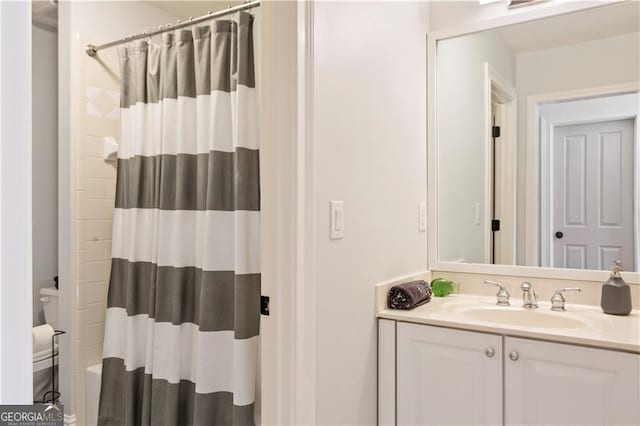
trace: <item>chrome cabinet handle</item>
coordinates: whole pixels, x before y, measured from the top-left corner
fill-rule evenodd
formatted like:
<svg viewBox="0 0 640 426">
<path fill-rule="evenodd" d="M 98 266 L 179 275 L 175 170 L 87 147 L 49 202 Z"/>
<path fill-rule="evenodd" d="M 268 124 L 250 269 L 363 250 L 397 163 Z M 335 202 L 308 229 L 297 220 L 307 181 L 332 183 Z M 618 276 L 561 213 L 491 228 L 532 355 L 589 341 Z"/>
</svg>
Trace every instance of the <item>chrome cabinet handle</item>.
<svg viewBox="0 0 640 426">
<path fill-rule="evenodd" d="M 519 359 L 519 355 L 518 352 L 514 351 L 513 351 L 509 353 L 509 356 L 510 360 L 515 361 L 517 361 Z"/>
<path fill-rule="evenodd" d="M 487 347 L 485 350 L 485 355 L 490 358 L 494 356 L 495 355 L 495 351 L 494 348 L 490 347 Z"/>
</svg>

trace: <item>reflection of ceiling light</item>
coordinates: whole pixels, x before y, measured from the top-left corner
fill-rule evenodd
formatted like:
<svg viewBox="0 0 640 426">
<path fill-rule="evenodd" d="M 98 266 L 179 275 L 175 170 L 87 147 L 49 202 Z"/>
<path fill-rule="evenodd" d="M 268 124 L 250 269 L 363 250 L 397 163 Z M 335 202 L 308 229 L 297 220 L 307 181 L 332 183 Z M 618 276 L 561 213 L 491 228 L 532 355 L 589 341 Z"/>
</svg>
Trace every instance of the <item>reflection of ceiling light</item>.
<svg viewBox="0 0 640 426">
<path fill-rule="evenodd" d="M 541 1 L 542 0 L 509 0 L 508 8 L 509 7 L 510 8 L 528 5 L 529 4 Z"/>
<path fill-rule="evenodd" d="M 526 5 L 542 1 L 545 1 L 543 0 L 507 0 L 506 2 L 509 8 L 517 7 Z M 479 4 L 481 5 L 485 5 L 493 3 L 503 2 L 505 0 L 478 0 Z"/>
</svg>

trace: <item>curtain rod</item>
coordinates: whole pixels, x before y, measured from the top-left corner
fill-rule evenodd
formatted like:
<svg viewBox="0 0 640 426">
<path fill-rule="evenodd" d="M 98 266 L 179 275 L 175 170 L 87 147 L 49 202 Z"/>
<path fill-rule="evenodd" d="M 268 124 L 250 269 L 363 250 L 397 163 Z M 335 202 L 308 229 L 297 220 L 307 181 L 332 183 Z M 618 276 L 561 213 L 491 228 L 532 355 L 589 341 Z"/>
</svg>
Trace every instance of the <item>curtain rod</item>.
<svg viewBox="0 0 640 426">
<path fill-rule="evenodd" d="M 92 44 L 86 45 L 85 50 L 88 56 L 95 57 L 98 51 L 136 40 L 147 38 L 166 32 L 182 28 L 237 12 L 253 8 L 260 6 L 261 0 L 252 0 L 236 6 L 230 7 L 224 10 L 216 12 L 210 12 L 206 15 L 190 19 L 182 23 L 179 19 L 177 24 L 162 26 L 155 30 L 147 31 L 97 46 Z"/>
</svg>

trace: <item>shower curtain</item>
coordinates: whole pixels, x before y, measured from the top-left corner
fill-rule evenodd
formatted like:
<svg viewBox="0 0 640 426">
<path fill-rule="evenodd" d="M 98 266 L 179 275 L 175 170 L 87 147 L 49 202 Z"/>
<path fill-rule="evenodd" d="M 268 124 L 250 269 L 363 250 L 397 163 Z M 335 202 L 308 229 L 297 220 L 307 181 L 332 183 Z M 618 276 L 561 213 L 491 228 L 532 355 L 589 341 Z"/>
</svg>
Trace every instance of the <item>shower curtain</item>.
<svg viewBox="0 0 640 426">
<path fill-rule="evenodd" d="M 119 147 L 111 271 L 106 317 L 99 425 L 253 425 L 259 326 L 260 285 L 259 231 L 260 215 L 258 109 L 254 72 L 252 15 L 241 11 L 236 21 L 226 20 L 164 34 L 161 45 L 138 41 L 121 49 L 121 138 Z"/>
</svg>

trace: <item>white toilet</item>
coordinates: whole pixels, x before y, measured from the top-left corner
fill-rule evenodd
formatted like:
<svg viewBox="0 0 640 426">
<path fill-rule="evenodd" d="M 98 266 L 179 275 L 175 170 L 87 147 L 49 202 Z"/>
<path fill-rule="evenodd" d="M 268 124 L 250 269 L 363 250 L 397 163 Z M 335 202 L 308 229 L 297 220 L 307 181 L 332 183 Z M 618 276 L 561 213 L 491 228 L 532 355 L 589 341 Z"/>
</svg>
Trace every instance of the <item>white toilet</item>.
<svg viewBox="0 0 640 426">
<path fill-rule="evenodd" d="M 33 396 L 34 402 L 42 402 L 46 392 L 52 390 L 52 368 L 55 368 L 56 384 L 56 390 L 58 387 L 58 348 L 57 342 L 52 350 L 49 336 L 53 334 L 53 330 L 57 330 L 59 325 L 58 320 L 58 290 L 54 286 L 40 289 L 40 300 L 43 305 L 44 314 L 46 325 L 44 326 L 34 327 L 33 364 Z"/>
<path fill-rule="evenodd" d="M 59 326 L 58 319 L 58 289 L 54 287 L 47 287 L 40 289 L 40 300 L 43 304 L 45 322 L 50 325 L 56 330 L 57 330 Z"/>
</svg>

